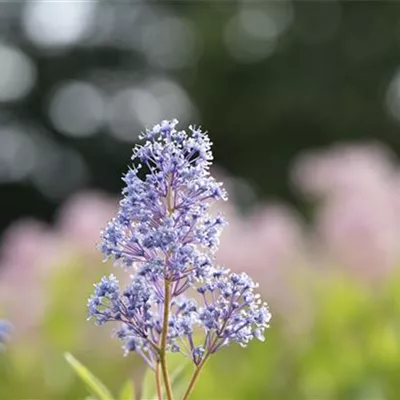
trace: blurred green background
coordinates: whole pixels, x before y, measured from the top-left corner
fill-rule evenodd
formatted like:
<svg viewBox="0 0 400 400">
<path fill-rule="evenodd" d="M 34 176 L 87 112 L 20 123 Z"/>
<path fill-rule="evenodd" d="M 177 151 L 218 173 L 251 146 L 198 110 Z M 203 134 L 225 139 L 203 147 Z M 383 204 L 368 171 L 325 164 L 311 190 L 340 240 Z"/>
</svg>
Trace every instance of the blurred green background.
<svg viewBox="0 0 400 400">
<path fill-rule="evenodd" d="M 252 343 L 248 349 L 230 348 L 211 360 L 192 398 L 197 399 L 400 399 L 400 277 L 400 177 L 398 159 L 400 145 L 400 2 L 203 0 L 193 1 L 36 1 L 1 2 L 0 8 L 0 318 L 9 318 L 15 328 L 0 357 L 0 399 L 84 399 L 87 391 L 63 359 L 64 351 L 72 352 L 116 392 L 130 376 L 140 383 L 144 367 L 134 356 L 124 358 L 116 340 L 109 339 L 111 330 L 96 328 L 86 321 L 85 303 L 94 282 L 110 270 L 110 265 L 102 263 L 95 249 L 101 227 L 112 217 L 133 144 L 141 130 L 164 119 L 178 118 L 183 126 L 200 123 L 210 134 L 216 163 L 215 174 L 225 182 L 232 197 L 228 205 L 220 206 L 231 223 L 222 238 L 218 261 L 235 270 L 244 270 L 259 280 L 263 298 L 270 303 L 273 318 L 266 343 Z"/>
</svg>

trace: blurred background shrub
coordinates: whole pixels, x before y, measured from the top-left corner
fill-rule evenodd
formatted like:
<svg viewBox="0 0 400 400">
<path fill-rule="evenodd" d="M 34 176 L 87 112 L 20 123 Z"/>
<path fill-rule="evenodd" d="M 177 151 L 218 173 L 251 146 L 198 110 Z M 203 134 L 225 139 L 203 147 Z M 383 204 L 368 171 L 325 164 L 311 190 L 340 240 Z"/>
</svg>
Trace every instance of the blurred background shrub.
<svg viewBox="0 0 400 400">
<path fill-rule="evenodd" d="M 266 342 L 243 349 L 232 347 L 211 361 L 194 394 L 194 399 L 399 399 L 400 358 L 399 255 L 400 245 L 400 175 L 398 157 L 400 150 L 400 2 L 195 1 L 148 2 L 138 1 L 67 2 L 25 1 L 0 4 L 0 319 L 7 318 L 14 328 L 0 355 L 0 399 L 84 399 L 87 393 L 63 359 L 62 352 L 71 351 L 115 391 L 131 376 L 139 382 L 145 367 L 134 357 L 124 358 L 117 342 L 109 339 L 110 331 L 87 324 L 85 305 L 93 284 L 109 269 L 95 249 L 100 230 L 116 210 L 122 173 L 126 170 L 133 144 L 141 130 L 166 118 L 178 118 L 182 124 L 202 124 L 214 141 L 215 175 L 226 183 L 232 199 L 226 204 L 218 205 L 230 222 L 223 235 L 217 261 L 236 271 L 244 270 L 257 279 L 274 316 Z"/>
</svg>

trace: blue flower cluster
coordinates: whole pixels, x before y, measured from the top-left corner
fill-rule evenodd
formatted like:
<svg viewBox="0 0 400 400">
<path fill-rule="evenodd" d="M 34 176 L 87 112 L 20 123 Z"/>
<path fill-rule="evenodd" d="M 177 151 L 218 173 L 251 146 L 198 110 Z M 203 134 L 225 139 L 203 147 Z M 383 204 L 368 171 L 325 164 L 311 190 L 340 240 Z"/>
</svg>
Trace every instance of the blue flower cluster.
<svg viewBox="0 0 400 400">
<path fill-rule="evenodd" d="M 6 320 L 0 319 L 0 350 L 3 345 L 3 343 L 7 340 L 11 330 L 11 324 Z"/>
<path fill-rule="evenodd" d="M 133 148 L 133 165 L 123 179 L 126 184 L 118 213 L 102 233 L 100 248 L 106 258 L 112 257 L 116 264 L 133 271 L 130 284 L 122 291 L 115 276 L 104 277 L 95 287 L 95 294 L 88 300 L 89 318 L 95 318 L 99 325 L 113 320 L 121 323 L 116 335 L 123 341 L 126 352 L 137 351 L 153 368 L 158 360 L 162 335 L 166 302 L 169 309 L 167 331 L 167 350 L 185 353 L 197 365 L 207 356 L 234 341 L 244 346 L 254 337 L 263 340 L 263 331 L 268 325 L 270 314 L 267 307 L 253 291 L 256 285 L 246 274 L 232 274 L 228 270 L 214 266 L 214 254 L 218 247 L 220 234 L 225 222 L 221 215 L 212 216 L 208 210 L 213 201 L 227 198 L 222 184 L 217 182 L 210 176 L 209 169 L 212 160 L 211 143 L 207 135 L 198 128 L 189 126 L 190 134 L 176 129 L 178 121 L 164 121 L 141 135 L 146 142 Z M 204 331 L 204 340 L 198 343 L 196 331 Z M 185 295 L 191 292 L 193 298 L 187 299 Z"/>
</svg>

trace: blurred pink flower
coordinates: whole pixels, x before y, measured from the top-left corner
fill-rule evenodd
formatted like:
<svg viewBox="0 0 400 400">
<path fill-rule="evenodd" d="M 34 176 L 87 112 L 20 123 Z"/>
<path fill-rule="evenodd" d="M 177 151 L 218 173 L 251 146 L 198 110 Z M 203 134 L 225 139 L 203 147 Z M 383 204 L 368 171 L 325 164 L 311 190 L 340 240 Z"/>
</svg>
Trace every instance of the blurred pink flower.
<svg viewBox="0 0 400 400">
<path fill-rule="evenodd" d="M 379 275 L 393 266 L 399 254 L 399 242 L 400 232 L 393 205 L 388 198 L 374 199 L 370 198 L 364 202 L 361 197 L 349 197 L 338 200 L 331 200 L 317 213 L 317 230 L 327 251 L 327 255 L 339 265 L 352 268 L 362 274 L 369 276 Z"/>
<path fill-rule="evenodd" d="M 44 282 L 52 266 L 56 265 L 63 253 L 63 244 L 59 236 L 45 224 L 32 219 L 16 221 L 3 235 L 0 251 L 0 303 L 11 318 L 17 335 L 21 332 L 32 327 L 38 322 L 44 311 L 44 294 L 42 288 Z"/>
<path fill-rule="evenodd" d="M 293 174 L 296 185 L 304 193 L 317 200 L 313 224 L 306 230 L 302 220 L 291 208 L 278 204 L 262 204 L 245 214 L 240 214 L 234 200 L 219 206 L 229 223 L 222 235 L 216 261 L 235 271 L 247 271 L 259 281 L 261 289 L 267 293 L 274 309 L 291 306 L 296 299 L 291 280 L 305 264 L 314 267 L 314 274 L 328 266 L 340 267 L 355 272 L 357 277 L 374 278 L 383 274 L 393 266 L 400 256 L 400 171 L 390 152 L 381 145 L 371 144 L 367 145 L 338 145 L 326 150 L 303 155 L 295 165 Z M 0 304 L 12 319 L 16 329 L 25 330 L 39 324 L 46 307 L 44 283 L 54 267 L 59 268 L 63 259 L 73 255 L 81 256 L 89 267 L 102 257 L 96 248 L 100 232 L 115 213 L 117 199 L 93 190 L 74 195 L 62 206 L 53 228 L 34 220 L 24 220 L 16 222 L 5 232 L 0 248 Z M 222 176 L 240 203 L 247 204 L 254 202 L 254 193 L 245 183 Z"/>
<path fill-rule="evenodd" d="M 360 145 L 337 145 L 326 151 L 303 156 L 295 167 L 294 176 L 296 182 L 304 193 L 320 199 L 315 213 L 315 231 L 319 244 L 319 249 L 326 261 L 334 262 L 337 266 L 348 267 L 365 277 L 375 277 L 390 269 L 398 258 L 400 245 L 400 182 L 398 173 L 390 152 L 381 145 L 376 144 Z"/>
<path fill-rule="evenodd" d="M 67 242 L 76 250 L 86 256 L 92 256 L 101 257 L 100 253 L 96 249 L 96 245 L 99 240 L 101 230 L 105 227 L 107 223 L 116 213 L 117 203 L 116 199 L 104 193 L 93 191 L 85 191 L 77 194 L 70 198 L 62 207 L 57 220 L 55 227 L 63 238 Z"/>
<path fill-rule="evenodd" d="M 28 277 L 32 277 L 44 273 L 51 263 L 55 261 L 59 255 L 61 241 L 59 237 L 50 227 L 43 223 L 32 219 L 18 220 L 4 233 L 0 249 L 0 276 L 3 280 L 6 276 L 15 278 L 16 280 L 21 278 L 21 273 Z"/>
<path fill-rule="evenodd" d="M 261 289 L 266 291 L 270 297 L 274 297 L 276 301 L 284 301 L 285 288 L 287 281 L 287 267 L 294 266 L 300 262 L 303 252 L 303 234 L 300 220 L 293 211 L 281 205 L 265 205 L 253 211 L 249 217 L 244 217 L 237 214 L 233 206 L 228 206 L 224 212 L 229 223 L 222 235 L 220 248 L 217 254 L 217 262 L 235 271 L 245 271 L 252 275 L 260 284 Z"/>
<path fill-rule="evenodd" d="M 384 186 L 393 179 L 394 167 L 393 157 L 389 149 L 378 143 L 372 143 L 368 144 L 338 144 L 326 150 L 322 150 L 315 152 L 308 152 L 299 157 L 293 169 L 293 178 L 297 188 L 307 195 L 313 197 L 321 197 L 342 195 L 348 192 L 355 193 L 365 189 L 373 189 Z"/>
<path fill-rule="evenodd" d="M 54 271 L 66 265 L 65 260 L 71 260 L 74 256 L 82 257 L 86 260 L 85 265 L 93 265 L 93 259 L 99 260 L 100 256 L 96 249 L 96 245 L 101 230 L 114 213 L 115 201 L 105 194 L 92 191 L 78 194 L 70 198 L 62 208 L 53 227 L 32 219 L 17 221 L 4 233 L 0 247 L 0 305 L 13 322 L 16 336 L 28 332 L 39 324 L 46 309 L 46 280 L 53 276 Z"/>
</svg>

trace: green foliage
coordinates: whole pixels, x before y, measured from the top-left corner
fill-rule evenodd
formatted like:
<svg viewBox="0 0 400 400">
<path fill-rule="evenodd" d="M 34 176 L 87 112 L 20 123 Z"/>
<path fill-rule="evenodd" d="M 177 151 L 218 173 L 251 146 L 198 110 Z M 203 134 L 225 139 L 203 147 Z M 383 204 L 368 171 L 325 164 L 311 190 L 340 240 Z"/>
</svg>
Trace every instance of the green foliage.
<svg viewBox="0 0 400 400">
<path fill-rule="evenodd" d="M 396 278 L 383 283 L 380 287 L 372 288 L 358 284 L 348 278 L 331 276 L 324 281 L 319 281 L 319 288 L 312 293 L 313 309 L 309 316 L 310 324 L 296 333 L 285 329 L 287 322 L 284 318 L 274 320 L 265 344 L 251 344 L 247 350 L 231 348 L 211 361 L 196 390 L 193 399 L 215 398 L 226 399 L 260 398 L 265 399 L 372 399 L 400 399 L 400 385 L 396 378 L 400 373 L 400 280 Z M 219 383 L 229 381 L 229 385 Z"/>
<path fill-rule="evenodd" d="M 85 399 L 88 400 L 96 399 L 101 400 L 135 400 L 135 390 L 133 382 L 131 380 L 127 380 L 120 390 L 117 398 L 115 399 L 112 395 L 109 389 L 81 363 L 74 357 L 70 353 L 66 353 L 64 356 L 66 360 L 87 387 L 90 392 L 94 395 L 94 398 L 90 397 Z"/>
<path fill-rule="evenodd" d="M 74 357 L 70 353 L 66 353 L 64 356 L 67 362 L 69 363 L 76 373 L 82 380 L 90 391 L 101 400 L 114 400 L 110 392 L 104 384 L 95 376 L 82 364 Z M 130 387 L 127 388 L 130 389 Z"/>
<path fill-rule="evenodd" d="M 182 398 L 186 390 L 189 381 L 194 371 L 194 367 L 192 362 L 188 358 L 183 358 L 178 354 L 171 354 L 168 360 L 169 369 L 171 372 L 170 377 L 174 395 L 178 398 Z"/>
<path fill-rule="evenodd" d="M 90 392 L 99 400 L 115 400 L 110 391 L 102 382 L 81 363 L 69 353 L 64 354 L 66 360 L 87 387 Z M 170 374 L 170 379 L 174 394 L 177 398 L 181 398 L 185 391 L 188 382 L 190 378 L 190 370 L 193 369 L 191 362 L 176 355 L 173 355 L 168 362 Z M 148 368 L 145 375 L 142 385 L 142 389 L 141 400 L 157 400 L 157 395 L 154 372 Z M 128 380 L 123 386 L 117 398 L 119 400 L 135 400 L 135 389 L 132 381 Z"/>
<path fill-rule="evenodd" d="M 109 269 L 109 265 L 94 262 L 90 265 L 79 259 L 71 259 L 63 265 L 56 265 L 43 288 L 43 301 L 47 306 L 41 318 L 36 319 L 29 329 L 23 328 L 27 321 L 19 321 L 9 315 L 14 325 L 12 340 L 7 344 L 7 350 L 3 355 L 8 358 L 6 365 L 0 357 L 0 399 L 22 399 L 33 398 L 43 400 L 60 400 L 83 399 L 87 397 L 87 392 L 84 386 L 62 356 L 67 350 L 79 359 L 84 360 L 90 371 L 102 378 L 113 393 L 117 393 L 125 381 L 133 376 L 144 367 L 138 357 L 125 358 L 118 342 L 110 339 L 110 329 L 98 329 L 91 323 L 86 321 L 86 301 L 93 287 L 93 282 L 99 279 Z M 28 310 L 22 317 L 27 320 L 31 318 Z"/>
<path fill-rule="evenodd" d="M 121 389 L 118 396 L 118 400 L 134 400 L 135 398 L 135 389 L 132 381 L 131 380 L 127 380 Z"/>
<path fill-rule="evenodd" d="M 400 276 L 391 275 L 386 281 L 375 282 L 373 286 L 359 283 L 353 278 L 331 274 L 323 276 L 316 273 L 301 287 L 296 287 L 293 293 L 302 293 L 307 298 L 295 310 L 279 314 L 278 307 L 271 303 L 273 318 L 265 343 L 252 343 L 245 350 L 235 345 L 211 357 L 204 369 L 193 393 L 192 400 L 215 399 L 219 400 L 266 399 L 298 400 L 311 398 L 351 400 L 374 399 L 394 400 L 400 398 L 400 385 L 398 378 L 400 371 Z M 142 393 L 141 399 L 155 399 L 155 379 L 152 371 L 145 371 L 142 363 L 136 356 L 123 357 L 118 342 L 110 339 L 110 330 L 95 327 L 86 321 L 85 303 L 93 282 L 103 274 L 102 265 L 91 269 L 76 261 L 55 271 L 54 276 L 50 277 L 46 291 L 48 304 L 47 311 L 33 330 L 23 337 L 14 337 L 0 357 L 0 399 L 11 399 L 69 400 L 74 399 L 128 400 Z M 168 358 L 176 398 L 180 399 L 193 372 L 193 366 L 177 353 Z M 86 364 L 87 369 L 68 356 L 75 370 L 69 367 L 62 355 L 67 350 Z M 103 386 L 95 376 L 100 376 Z M 130 384 L 133 379 L 136 389 Z M 91 388 L 90 396 L 86 388 Z"/>
</svg>

